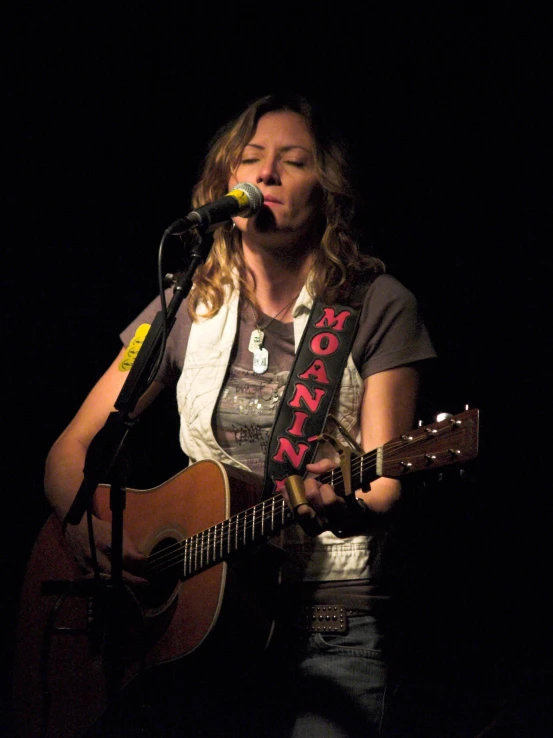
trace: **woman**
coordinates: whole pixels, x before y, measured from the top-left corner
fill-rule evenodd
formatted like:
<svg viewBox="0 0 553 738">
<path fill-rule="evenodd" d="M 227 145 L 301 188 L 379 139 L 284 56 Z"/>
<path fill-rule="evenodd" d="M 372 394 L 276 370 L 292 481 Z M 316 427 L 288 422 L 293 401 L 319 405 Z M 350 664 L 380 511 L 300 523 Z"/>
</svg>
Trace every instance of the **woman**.
<svg viewBox="0 0 553 738">
<path fill-rule="evenodd" d="M 238 183 L 250 183 L 260 188 L 265 202 L 254 217 L 238 217 L 216 229 L 208 259 L 197 271 L 189 298 L 181 305 L 160 370 L 135 410 L 140 413 L 165 386 L 175 386 L 181 422 L 180 443 L 191 462 L 212 458 L 263 478 L 271 427 L 314 300 L 359 308 L 359 322 L 331 411 L 343 430 L 367 452 L 414 428 L 419 393 L 420 365 L 435 354 L 412 293 L 386 272 L 380 260 L 362 255 L 355 228 L 355 197 L 345 148 L 325 127 L 307 101 L 299 96 L 269 96 L 254 101 L 240 116 L 221 129 L 213 141 L 192 198 L 195 207 L 222 197 Z M 271 676 L 279 675 L 279 693 L 287 712 L 283 726 L 275 727 L 275 735 L 308 736 L 378 735 L 384 717 L 387 671 L 384 638 L 387 596 L 381 565 L 388 518 L 401 496 L 400 482 L 380 476 L 368 488 L 355 491 L 360 507 L 346 509 L 342 494 L 317 478 L 338 463 L 331 441 L 320 446 L 316 462 L 306 465 L 307 476 L 299 499 L 290 501 L 300 524 L 286 527 L 278 542 L 288 555 L 282 564 L 281 602 L 282 618 L 266 663 Z M 158 298 L 122 334 L 123 348 L 51 449 L 46 462 L 45 490 L 57 515 L 64 520 L 79 487 L 87 449 L 109 415 L 128 375 L 118 369 L 139 324 L 151 322 L 160 305 Z M 339 606 L 349 613 L 346 633 L 331 635 L 308 631 L 304 614 L 316 606 Z M 86 519 L 66 529 L 70 545 L 83 569 L 92 568 Z M 104 520 L 92 519 L 99 567 L 110 572 L 111 527 Z M 124 535 L 123 554 L 126 581 L 140 583 L 144 557 L 128 535 Z M 330 417 L 326 429 L 336 436 L 337 424 Z M 244 735 L 234 724 L 229 735 Z M 287 487 L 279 487 L 287 500 Z"/>
</svg>

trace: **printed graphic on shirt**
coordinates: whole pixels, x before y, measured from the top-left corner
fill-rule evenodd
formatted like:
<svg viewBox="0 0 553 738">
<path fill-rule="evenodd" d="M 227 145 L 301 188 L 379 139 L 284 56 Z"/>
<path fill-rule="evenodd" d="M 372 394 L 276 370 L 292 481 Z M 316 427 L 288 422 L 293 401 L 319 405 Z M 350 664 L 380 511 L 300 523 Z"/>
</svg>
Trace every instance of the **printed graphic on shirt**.
<svg viewBox="0 0 553 738">
<path fill-rule="evenodd" d="M 259 375 L 243 367 L 233 366 L 229 373 L 228 380 L 220 398 L 217 415 L 217 425 L 219 432 L 219 444 L 235 458 L 256 473 L 263 474 L 265 456 L 267 451 L 273 422 L 276 410 L 284 391 L 289 372 L 272 373 L 268 371 L 263 375 Z"/>
<path fill-rule="evenodd" d="M 215 411 L 214 426 L 217 441 L 226 452 L 260 476 L 264 474 L 265 460 L 276 411 L 284 392 L 294 357 L 293 325 L 274 322 L 264 336 L 264 346 L 268 349 L 269 363 L 267 371 L 261 375 L 253 371 L 253 355 L 248 346 L 252 326 L 242 322 L 235 359 L 231 365 Z"/>
</svg>

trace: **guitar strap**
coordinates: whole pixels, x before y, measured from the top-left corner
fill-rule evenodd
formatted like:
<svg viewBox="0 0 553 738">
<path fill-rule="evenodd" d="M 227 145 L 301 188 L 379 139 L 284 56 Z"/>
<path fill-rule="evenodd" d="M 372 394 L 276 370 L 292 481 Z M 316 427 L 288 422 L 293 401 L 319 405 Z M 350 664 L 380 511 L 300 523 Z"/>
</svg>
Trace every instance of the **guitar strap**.
<svg viewBox="0 0 553 738">
<path fill-rule="evenodd" d="M 359 321 L 360 309 L 349 305 L 325 304 L 316 299 L 313 306 L 292 367 L 273 425 L 266 458 L 262 499 L 266 499 L 281 491 L 285 479 L 293 473 L 304 477 L 307 464 L 313 460 L 318 446 L 317 436 L 323 431 L 331 404 L 345 368 Z"/>
</svg>

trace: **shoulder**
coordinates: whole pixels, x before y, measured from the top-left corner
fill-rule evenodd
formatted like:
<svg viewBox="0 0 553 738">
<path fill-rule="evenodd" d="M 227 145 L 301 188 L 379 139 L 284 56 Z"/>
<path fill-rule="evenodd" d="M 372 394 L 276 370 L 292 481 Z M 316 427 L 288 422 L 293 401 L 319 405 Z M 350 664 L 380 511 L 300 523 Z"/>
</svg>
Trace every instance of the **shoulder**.
<svg viewBox="0 0 553 738">
<path fill-rule="evenodd" d="M 372 293 L 379 294 L 383 293 L 392 296 L 414 296 L 410 289 L 405 286 L 398 278 L 393 275 L 385 272 L 384 274 L 378 275 L 370 284 L 368 288 Z"/>
<path fill-rule="evenodd" d="M 391 309 L 395 309 L 418 310 L 418 301 L 414 293 L 397 278 L 390 274 L 385 273 L 378 276 L 370 282 L 366 284 L 361 284 L 357 287 L 363 313 L 368 311 L 375 312 L 385 311 Z"/>
</svg>

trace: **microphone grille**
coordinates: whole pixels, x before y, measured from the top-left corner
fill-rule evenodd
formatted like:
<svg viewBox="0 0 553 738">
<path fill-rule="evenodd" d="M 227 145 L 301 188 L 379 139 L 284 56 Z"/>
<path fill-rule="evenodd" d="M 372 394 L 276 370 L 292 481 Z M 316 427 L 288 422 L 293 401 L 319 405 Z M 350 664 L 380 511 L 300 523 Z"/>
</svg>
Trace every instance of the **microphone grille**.
<svg viewBox="0 0 553 738">
<path fill-rule="evenodd" d="M 234 186 L 233 189 L 237 189 L 243 192 L 248 196 L 249 206 L 246 210 L 241 211 L 240 214 L 243 217 L 250 217 L 258 213 L 263 205 L 264 201 L 263 193 L 261 191 L 257 186 L 247 182 L 245 183 L 240 183 Z"/>
</svg>

